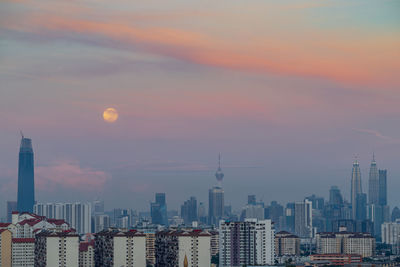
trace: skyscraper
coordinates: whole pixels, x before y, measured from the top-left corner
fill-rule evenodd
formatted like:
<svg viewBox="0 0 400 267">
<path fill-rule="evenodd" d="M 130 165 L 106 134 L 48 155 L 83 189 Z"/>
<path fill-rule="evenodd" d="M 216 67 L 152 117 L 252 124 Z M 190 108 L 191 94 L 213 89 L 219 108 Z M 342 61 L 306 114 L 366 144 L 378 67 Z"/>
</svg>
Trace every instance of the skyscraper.
<svg viewBox="0 0 400 267">
<path fill-rule="evenodd" d="M 379 204 L 385 206 L 383 205 L 387 205 L 387 170 L 379 170 Z"/>
<path fill-rule="evenodd" d="M 189 200 L 185 201 L 184 203 L 181 207 L 181 216 L 184 221 L 185 225 L 191 225 L 192 223 L 193 222 L 198 220 L 197 213 L 197 202 L 196 198 L 192 196 Z"/>
<path fill-rule="evenodd" d="M 343 204 L 343 198 L 341 194 L 340 189 L 336 186 L 332 186 L 329 192 L 329 204 L 339 206 Z"/>
<path fill-rule="evenodd" d="M 305 201 L 295 203 L 295 224 L 295 234 L 301 237 L 306 238 L 312 237 L 313 226 L 312 221 L 312 202 L 307 199 L 303 200 Z"/>
<path fill-rule="evenodd" d="M 219 224 L 219 220 L 223 218 L 224 214 L 224 191 L 222 187 L 222 182 L 224 175 L 221 168 L 221 157 L 219 154 L 219 166 L 215 175 L 217 180 L 217 185 L 213 187 L 213 188 L 209 190 L 209 224 L 212 225 L 217 225 Z"/>
<path fill-rule="evenodd" d="M 152 222 L 153 224 L 168 225 L 167 209 L 165 193 L 156 193 L 155 198 L 156 201 L 153 203 L 151 203 L 151 212 Z"/>
<path fill-rule="evenodd" d="M 369 183 L 368 202 L 370 204 L 378 204 L 379 202 L 379 176 L 377 166 L 375 159 L 375 158 L 374 154 L 373 157 L 370 168 L 369 177 Z"/>
<path fill-rule="evenodd" d="M 35 203 L 34 184 L 34 156 L 32 147 L 32 143 L 31 139 L 26 138 L 22 135 L 19 155 L 18 174 L 18 191 L 17 208 L 19 212 L 33 212 L 33 207 Z"/>
<path fill-rule="evenodd" d="M 352 214 L 352 218 L 355 219 L 356 219 L 356 201 L 357 195 L 362 193 L 361 176 L 360 166 L 359 165 L 358 160 L 355 160 L 353 163 L 352 173 L 351 184 L 351 196 Z"/>
</svg>

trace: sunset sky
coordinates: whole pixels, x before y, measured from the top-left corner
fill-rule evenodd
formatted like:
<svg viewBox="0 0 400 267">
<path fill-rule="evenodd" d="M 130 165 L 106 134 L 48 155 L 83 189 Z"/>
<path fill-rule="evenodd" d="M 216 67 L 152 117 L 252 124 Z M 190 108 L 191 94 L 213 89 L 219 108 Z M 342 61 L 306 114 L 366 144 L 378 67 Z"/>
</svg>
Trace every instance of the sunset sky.
<svg viewBox="0 0 400 267">
<path fill-rule="evenodd" d="M 2 0 L 0 6 L 0 214 L 4 214 L 5 200 L 16 200 L 17 180 L 17 160 L 21 131 L 33 141 L 35 156 L 36 199 L 40 202 L 105 200 L 107 209 L 121 207 L 147 210 L 155 192 L 166 192 L 169 208 L 175 209 L 192 195 L 207 204 L 208 189 L 215 184 L 218 153 L 222 152 L 226 203 L 238 208 L 245 204 L 247 194 L 255 194 L 264 201 L 298 201 L 313 193 L 327 198 L 330 185 L 338 185 L 345 197 L 349 200 L 351 168 L 354 155 L 358 155 L 362 171 L 363 189 L 367 193 L 368 168 L 374 151 L 379 168 L 388 168 L 389 205 L 400 205 L 400 68 L 400 0 L 314 0 L 222 0 L 218 1 L 150 0 L 77 0 L 69 1 L 33 0 Z M 119 119 L 113 123 L 103 121 L 102 112 L 111 106 L 119 112 Z"/>
</svg>

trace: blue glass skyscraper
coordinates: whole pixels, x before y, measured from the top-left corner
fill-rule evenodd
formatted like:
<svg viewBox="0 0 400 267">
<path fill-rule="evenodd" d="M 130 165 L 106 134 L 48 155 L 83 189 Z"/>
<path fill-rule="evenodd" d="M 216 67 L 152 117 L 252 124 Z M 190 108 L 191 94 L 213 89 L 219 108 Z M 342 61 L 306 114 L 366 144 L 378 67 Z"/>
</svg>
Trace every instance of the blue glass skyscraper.
<svg viewBox="0 0 400 267">
<path fill-rule="evenodd" d="M 18 172 L 18 195 L 17 208 L 19 212 L 33 212 L 33 207 L 35 202 L 34 187 L 34 156 L 32 147 L 32 143 L 31 139 L 25 138 L 22 136 L 19 155 Z"/>
</svg>

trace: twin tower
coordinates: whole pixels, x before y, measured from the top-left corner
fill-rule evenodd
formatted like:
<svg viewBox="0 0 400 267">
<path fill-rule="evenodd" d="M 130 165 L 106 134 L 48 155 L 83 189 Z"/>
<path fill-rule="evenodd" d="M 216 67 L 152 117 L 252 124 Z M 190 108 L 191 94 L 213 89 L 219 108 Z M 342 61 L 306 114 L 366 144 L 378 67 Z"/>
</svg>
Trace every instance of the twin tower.
<svg viewBox="0 0 400 267">
<path fill-rule="evenodd" d="M 33 207 L 35 203 L 35 198 L 34 175 L 34 155 L 32 145 L 32 139 L 26 138 L 22 135 L 19 154 L 18 171 L 18 187 L 17 210 L 20 212 L 33 212 Z"/>
</svg>

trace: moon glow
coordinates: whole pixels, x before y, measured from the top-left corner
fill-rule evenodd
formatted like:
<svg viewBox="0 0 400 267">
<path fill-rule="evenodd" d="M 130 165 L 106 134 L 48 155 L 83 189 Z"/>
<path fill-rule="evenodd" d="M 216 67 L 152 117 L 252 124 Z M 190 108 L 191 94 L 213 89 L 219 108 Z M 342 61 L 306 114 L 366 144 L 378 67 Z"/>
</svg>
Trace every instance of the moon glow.
<svg viewBox="0 0 400 267">
<path fill-rule="evenodd" d="M 105 122 L 111 123 L 115 122 L 118 118 L 118 112 L 113 108 L 107 108 L 103 113 L 103 118 Z"/>
</svg>

